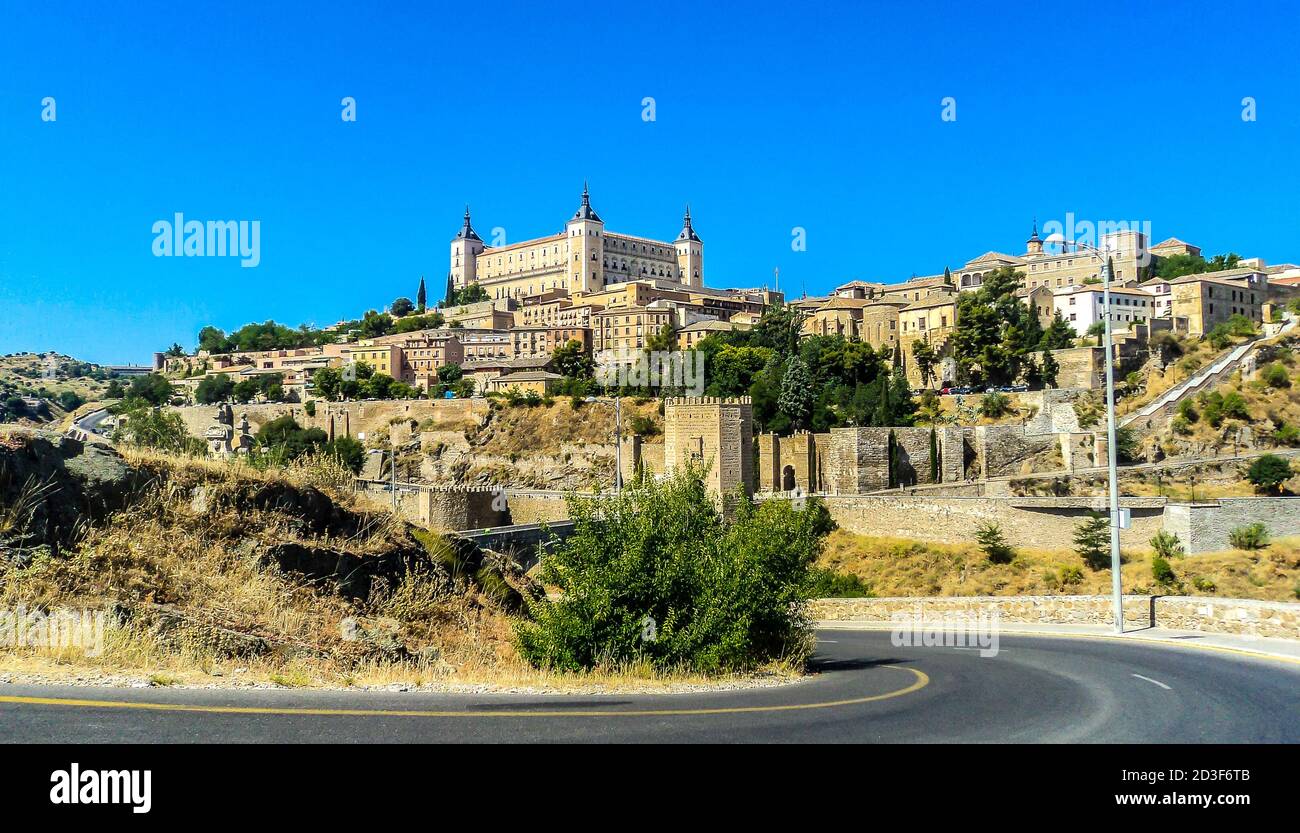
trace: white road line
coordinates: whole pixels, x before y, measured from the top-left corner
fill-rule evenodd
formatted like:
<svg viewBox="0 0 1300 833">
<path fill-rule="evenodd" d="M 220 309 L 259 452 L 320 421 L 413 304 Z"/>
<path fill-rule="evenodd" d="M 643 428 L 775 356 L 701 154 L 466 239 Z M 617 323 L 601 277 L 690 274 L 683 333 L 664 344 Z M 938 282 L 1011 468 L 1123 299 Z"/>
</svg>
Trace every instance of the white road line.
<svg viewBox="0 0 1300 833">
<path fill-rule="evenodd" d="M 1170 686 L 1157 680 L 1134 673 L 1132 676 L 1156 685 L 1166 690 L 1172 690 Z"/>
<path fill-rule="evenodd" d="M 838 641 L 834 640 L 817 640 L 817 644 L 838 644 Z"/>
</svg>

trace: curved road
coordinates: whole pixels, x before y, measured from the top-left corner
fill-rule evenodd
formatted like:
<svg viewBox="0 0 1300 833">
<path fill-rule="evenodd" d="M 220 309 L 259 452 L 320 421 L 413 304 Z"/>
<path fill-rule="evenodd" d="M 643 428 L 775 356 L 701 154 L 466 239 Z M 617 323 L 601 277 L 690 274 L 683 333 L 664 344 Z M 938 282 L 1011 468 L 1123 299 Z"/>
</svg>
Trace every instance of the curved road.
<svg viewBox="0 0 1300 833">
<path fill-rule="evenodd" d="M 1223 652 L 1102 639 L 1002 635 L 999 655 L 986 659 L 974 650 L 943 648 L 895 648 L 887 631 L 822 630 L 819 635 L 816 677 L 780 688 L 683 695 L 532 696 L 272 690 L 253 691 L 0 686 L 0 740 L 14 742 L 526 742 L 531 741 L 624 742 L 912 742 L 1300 742 L 1300 666 Z"/>
</svg>

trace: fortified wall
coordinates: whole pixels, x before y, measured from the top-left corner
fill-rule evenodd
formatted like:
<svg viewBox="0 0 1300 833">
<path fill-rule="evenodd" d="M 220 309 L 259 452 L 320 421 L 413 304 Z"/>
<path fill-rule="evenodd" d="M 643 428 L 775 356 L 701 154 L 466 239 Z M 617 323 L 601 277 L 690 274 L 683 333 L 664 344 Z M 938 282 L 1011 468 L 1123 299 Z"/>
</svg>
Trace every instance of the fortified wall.
<svg viewBox="0 0 1300 833">
<path fill-rule="evenodd" d="M 835 427 L 825 434 L 798 433 L 787 438 L 765 433 L 758 438 L 758 492 L 787 492 L 799 489 L 806 493 L 861 494 L 893 488 L 942 483 L 960 483 L 977 479 L 1052 471 L 1073 471 L 1098 465 L 1106 456 L 1105 433 L 1081 429 L 1073 406 L 1080 390 L 1049 390 L 1021 397 L 1035 409 L 1032 417 L 1021 425 L 897 427 Z"/>
</svg>

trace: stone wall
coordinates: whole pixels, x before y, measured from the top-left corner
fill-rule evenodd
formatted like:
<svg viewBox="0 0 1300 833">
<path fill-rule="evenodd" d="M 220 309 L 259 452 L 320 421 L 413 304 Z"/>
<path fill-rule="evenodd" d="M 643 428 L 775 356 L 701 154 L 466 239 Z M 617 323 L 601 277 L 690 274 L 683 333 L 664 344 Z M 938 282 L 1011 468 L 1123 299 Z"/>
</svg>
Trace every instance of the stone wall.
<svg viewBox="0 0 1300 833">
<path fill-rule="evenodd" d="M 826 496 L 825 502 L 831 516 L 840 527 L 852 533 L 878 537 L 894 537 L 938 543 L 973 540 L 978 526 L 984 522 L 998 522 L 1011 546 L 1042 547 L 1068 547 L 1076 526 L 1100 501 L 1088 498 L 1036 498 L 886 495 Z M 1121 543 L 1127 546 L 1143 546 L 1163 526 L 1164 500 L 1157 498 L 1123 498 L 1120 505 L 1132 508 L 1132 527 L 1121 531 Z"/>
<path fill-rule="evenodd" d="M 1273 537 L 1300 535 L 1300 497 L 1286 498 L 1225 498 L 1194 504 L 1170 504 L 1166 509 L 1166 529 L 1177 535 L 1188 553 L 1219 551 L 1230 549 L 1229 533 L 1235 528 L 1255 523 L 1264 523 Z"/>
<path fill-rule="evenodd" d="M 1106 625 L 1113 624 L 1112 603 L 1110 596 L 1028 596 L 984 597 L 898 597 L 867 599 L 822 599 L 811 602 L 811 616 L 822 621 L 888 623 L 895 614 L 937 619 L 947 614 L 973 616 L 997 610 L 1000 623 Z M 1127 627 L 1153 627 L 1272 638 L 1300 639 L 1300 603 L 1274 602 L 1206 597 L 1169 597 L 1124 596 L 1124 616 Z"/>
<path fill-rule="evenodd" d="M 1058 469 L 1064 464 L 1060 449 L 1060 438 L 1055 434 L 1036 435 L 1027 433 L 1023 425 L 998 425 L 976 427 L 976 441 L 983 450 L 981 476 L 988 477 L 1005 476 Z"/>
</svg>

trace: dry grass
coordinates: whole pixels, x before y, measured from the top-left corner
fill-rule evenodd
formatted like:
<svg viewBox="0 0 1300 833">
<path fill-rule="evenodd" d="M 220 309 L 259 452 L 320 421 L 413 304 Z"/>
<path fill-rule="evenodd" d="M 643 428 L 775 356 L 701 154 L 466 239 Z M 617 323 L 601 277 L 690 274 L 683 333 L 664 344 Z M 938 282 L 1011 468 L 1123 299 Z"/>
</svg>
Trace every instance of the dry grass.
<svg viewBox="0 0 1300 833">
<path fill-rule="evenodd" d="M 29 647 L 0 651 L 0 673 L 47 679 L 82 678 L 120 683 L 143 679 L 155 685 L 406 686 L 458 686 L 596 691 L 721 685 L 795 678 L 798 670 L 773 667 L 745 677 L 711 678 L 685 673 L 659 673 L 648 667 L 602 668 L 581 676 L 537 671 L 521 660 L 514 648 L 513 619 L 469 577 L 454 579 L 436 563 L 393 584 L 377 579 L 367 598 L 349 600 L 327 585 L 265 566 L 261 559 L 270 545 L 292 542 L 363 556 L 387 555 L 402 547 L 418 547 L 406 525 L 387 512 L 365 513 L 354 501 L 343 511 L 351 520 L 336 529 L 315 533 L 293 512 L 249 509 L 243 499 L 268 485 L 310 485 L 321 476 L 304 472 L 260 471 L 245 464 L 171 458 L 150 451 L 130 450 L 129 460 L 157 475 L 127 511 L 86 532 L 80 541 L 57 556 L 42 552 L 24 567 L 0 560 L 0 610 L 131 610 L 132 616 L 106 626 L 103 652 L 91 656 L 84 648 L 51 649 Z M 252 657 L 216 647 L 205 635 L 228 632 L 266 641 L 272 650 Z M 344 637 L 343 620 L 354 619 L 363 631 L 360 639 Z M 159 616 L 183 619 L 182 632 L 157 626 Z"/>
<path fill-rule="evenodd" d="M 854 574 L 864 580 L 878 597 L 1103 594 L 1110 592 L 1110 571 L 1092 571 L 1073 551 L 1017 548 L 1016 558 L 1008 565 L 992 564 L 974 544 L 933 544 L 906 540 L 860 536 L 838 530 L 831 534 L 818 566 Z M 1153 582 L 1150 551 L 1146 547 L 1124 549 L 1123 581 L 1126 592 L 1199 595 L 1295 602 L 1300 581 L 1300 538 L 1288 538 L 1257 552 L 1233 551 L 1193 555 L 1171 561 L 1172 568 L 1184 585 L 1180 588 L 1164 588 Z M 1196 579 L 1213 581 L 1215 590 L 1198 589 Z"/>
<path fill-rule="evenodd" d="M 568 397 L 555 399 L 550 406 L 503 405 L 494 415 L 475 450 L 482 453 L 508 456 L 512 454 L 561 454 L 566 446 L 584 445 L 612 445 L 614 440 L 614 405 L 603 401 L 584 404 L 574 409 Z M 651 420 L 662 431 L 662 418 L 659 414 L 657 399 L 638 404 L 635 399 L 625 399 L 622 404 L 623 435 L 630 436 L 633 420 L 639 417 Z"/>
</svg>

